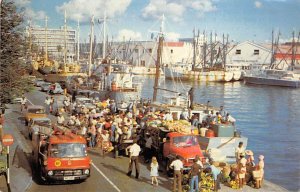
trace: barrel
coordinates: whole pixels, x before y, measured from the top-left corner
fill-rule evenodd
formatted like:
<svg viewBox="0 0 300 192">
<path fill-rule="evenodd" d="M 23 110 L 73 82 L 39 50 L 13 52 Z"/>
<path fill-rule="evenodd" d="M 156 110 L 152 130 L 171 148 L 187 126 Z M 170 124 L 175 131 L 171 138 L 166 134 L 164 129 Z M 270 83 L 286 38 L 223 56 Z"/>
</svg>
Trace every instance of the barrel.
<svg viewBox="0 0 300 192">
<path fill-rule="evenodd" d="M 209 138 L 211 137 L 215 137 L 215 134 L 213 130 L 208 129 L 206 132 L 206 137 L 210 137 Z"/>
<path fill-rule="evenodd" d="M 111 90 L 113 91 L 117 91 L 117 86 L 115 81 L 114 80 L 111 84 Z"/>
</svg>

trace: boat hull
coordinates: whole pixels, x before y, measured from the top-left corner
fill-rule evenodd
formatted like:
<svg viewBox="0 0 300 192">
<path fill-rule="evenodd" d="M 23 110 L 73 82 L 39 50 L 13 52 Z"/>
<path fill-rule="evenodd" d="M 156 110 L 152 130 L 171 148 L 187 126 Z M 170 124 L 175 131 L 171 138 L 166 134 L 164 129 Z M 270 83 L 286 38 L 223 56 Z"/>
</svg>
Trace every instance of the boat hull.
<svg viewBox="0 0 300 192">
<path fill-rule="evenodd" d="M 247 84 L 267 85 L 275 86 L 290 87 L 296 88 L 300 88 L 300 80 L 293 80 L 283 79 L 267 78 L 263 77 L 249 76 L 244 76 L 244 82 Z"/>
<path fill-rule="evenodd" d="M 234 73 L 229 71 L 206 71 L 208 72 L 197 71 L 179 72 L 173 71 L 169 68 L 165 68 L 165 72 L 164 70 L 166 80 L 167 79 L 179 79 L 185 81 L 195 81 L 214 82 L 228 82 L 234 80 Z"/>
<path fill-rule="evenodd" d="M 235 149 L 239 144 L 239 142 L 243 142 L 243 146 L 246 148 L 247 146 L 248 138 L 244 137 L 203 137 L 199 136 L 198 138 L 199 144 L 202 150 L 206 151 L 213 150 L 220 150 L 223 157 L 222 156 L 222 160 L 218 159 L 214 159 L 217 161 L 221 161 L 229 163 L 234 163 L 236 162 L 235 153 Z"/>
</svg>

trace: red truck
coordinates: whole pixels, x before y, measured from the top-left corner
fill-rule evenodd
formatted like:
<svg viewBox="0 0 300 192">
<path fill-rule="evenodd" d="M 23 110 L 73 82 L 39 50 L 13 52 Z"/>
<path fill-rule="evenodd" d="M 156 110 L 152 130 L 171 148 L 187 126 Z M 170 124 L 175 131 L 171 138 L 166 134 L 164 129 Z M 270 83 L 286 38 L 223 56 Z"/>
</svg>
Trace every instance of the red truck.
<svg viewBox="0 0 300 192">
<path fill-rule="evenodd" d="M 35 148 L 34 155 L 40 176 L 42 182 L 55 181 L 65 181 L 86 180 L 90 176 L 90 172 L 91 160 L 87 153 L 86 139 L 83 137 L 72 133 L 68 131 L 66 132 L 56 131 L 48 135 L 41 133 L 34 135 L 35 140 L 32 140 L 36 142 Z"/>
<path fill-rule="evenodd" d="M 152 148 L 154 148 L 160 160 L 165 161 L 166 165 L 166 170 L 169 177 L 173 174 L 173 170 L 171 170 L 169 166 L 174 159 L 175 159 L 176 155 L 179 155 L 184 165 L 184 171 L 188 171 L 192 165 L 195 158 L 198 155 L 203 162 L 205 160 L 198 142 L 197 136 L 192 134 L 185 134 L 177 132 L 171 132 L 163 127 L 159 127 L 156 131 L 151 131 L 151 135 L 153 143 L 152 144 Z"/>
</svg>

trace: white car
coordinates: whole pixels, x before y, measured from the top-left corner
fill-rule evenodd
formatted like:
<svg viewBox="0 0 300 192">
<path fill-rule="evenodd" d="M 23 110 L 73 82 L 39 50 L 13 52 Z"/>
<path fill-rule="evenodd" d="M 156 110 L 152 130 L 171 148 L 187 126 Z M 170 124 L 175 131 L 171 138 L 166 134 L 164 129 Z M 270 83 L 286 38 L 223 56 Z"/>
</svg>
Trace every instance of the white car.
<svg viewBox="0 0 300 192">
<path fill-rule="evenodd" d="M 52 83 L 49 87 L 48 92 L 50 94 L 63 94 L 64 92 L 64 91 L 59 83 L 55 83 L 53 85 Z"/>
<path fill-rule="evenodd" d="M 81 112 L 81 108 L 87 108 L 89 110 L 95 109 L 96 107 L 96 106 L 93 101 L 93 100 L 90 99 L 85 97 L 76 97 L 76 105 L 75 109 L 77 112 Z"/>
</svg>

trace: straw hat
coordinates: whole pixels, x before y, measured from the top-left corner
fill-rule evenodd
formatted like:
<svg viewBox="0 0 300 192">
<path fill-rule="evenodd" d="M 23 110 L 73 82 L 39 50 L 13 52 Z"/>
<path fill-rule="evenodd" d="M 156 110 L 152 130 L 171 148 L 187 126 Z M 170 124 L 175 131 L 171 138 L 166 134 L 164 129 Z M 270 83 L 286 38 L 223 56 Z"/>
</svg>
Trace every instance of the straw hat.
<svg viewBox="0 0 300 192">
<path fill-rule="evenodd" d="M 245 150 L 245 154 L 251 156 L 255 155 L 254 154 L 251 150 Z"/>
<path fill-rule="evenodd" d="M 259 155 L 258 159 L 260 160 L 264 160 L 264 156 L 263 155 Z"/>
</svg>

